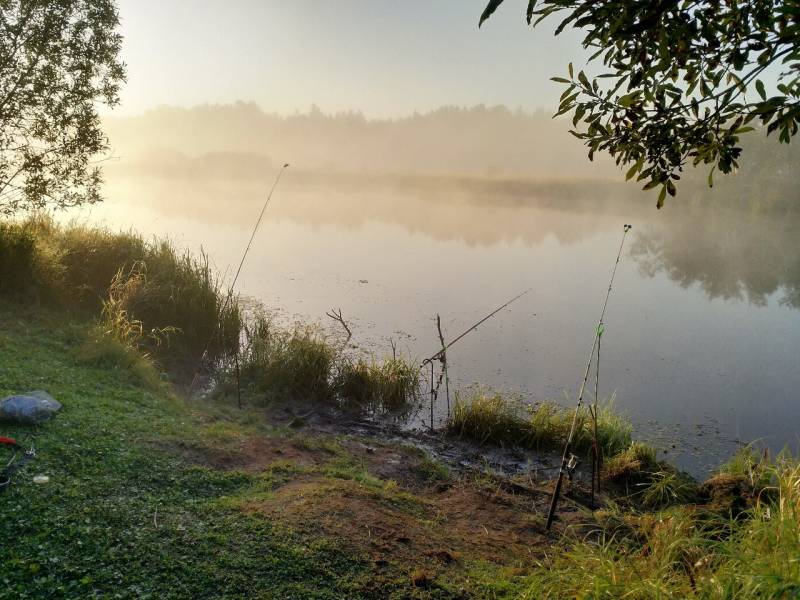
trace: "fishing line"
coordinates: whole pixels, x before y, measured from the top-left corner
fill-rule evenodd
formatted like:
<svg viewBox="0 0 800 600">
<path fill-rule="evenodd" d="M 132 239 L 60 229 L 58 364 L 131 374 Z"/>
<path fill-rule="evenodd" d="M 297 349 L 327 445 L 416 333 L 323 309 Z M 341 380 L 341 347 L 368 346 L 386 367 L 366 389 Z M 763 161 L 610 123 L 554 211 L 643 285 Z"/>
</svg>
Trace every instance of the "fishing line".
<svg viewBox="0 0 800 600">
<path fill-rule="evenodd" d="M 530 292 L 534 288 L 528 288 L 499 307 L 481 319 L 450 342 L 443 345 L 441 349 L 436 353 L 422 362 L 422 366 L 424 366 L 428 363 L 438 359 L 451 347 L 468 334 L 473 331 L 479 326 L 512 303 Z"/>
<path fill-rule="evenodd" d="M 545 528 L 550 529 L 557 505 L 564 475 L 568 470 L 568 465 L 573 464 L 573 457 L 569 454 L 575 430 L 578 414 L 583 402 L 583 398 L 591 367 L 592 362 L 603 328 L 604 317 L 613 285 L 626 237 L 632 226 L 625 223 L 623 230 L 623 235 L 616 259 L 598 323 L 593 339 L 585 372 L 580 389 L 578 399 L 563 454 L 557 482 L 553 494 Z"/>
<path fill-rule="evenodd" d="M 220 311 L 215 328 L 206 344 L 200 359 L 200 367 L 206 359 L 211 344 L 221 324 L 222 319 L 232 298 L 234 289 L 236 285 L 244 263 L 252 245 L 253 241 L 263 219 L 266 210 L 285 169 L 289 167 L 289 163 L 285 163 L 280 169 L 263 205 L 261 211 L 253 229 L 240 261 L 232 283 L 225 301 Z M 189 395 L 190 397 L 199 373 L 199 367 L 195 373 L 189 388 Z M 237 363 L 238 361 L 238 351 L 237 353 Z"/>
<path fill-rule="evenodd" d="M 252 245 L 254 239 L 273 194 L 281 178 L 284 171 L 290 165 L 286 162 L 279 171 L 273 184 L 263 205 L 257 221 L 254 227 L 247 245 L 242 256 L 232 283 L 230 289 L 228 298 L 222 312 L 227 308 L 227 304 L 232 296 L 233 290 L 237 282 L 242 269 L 243 265 Z"/>
</svg>

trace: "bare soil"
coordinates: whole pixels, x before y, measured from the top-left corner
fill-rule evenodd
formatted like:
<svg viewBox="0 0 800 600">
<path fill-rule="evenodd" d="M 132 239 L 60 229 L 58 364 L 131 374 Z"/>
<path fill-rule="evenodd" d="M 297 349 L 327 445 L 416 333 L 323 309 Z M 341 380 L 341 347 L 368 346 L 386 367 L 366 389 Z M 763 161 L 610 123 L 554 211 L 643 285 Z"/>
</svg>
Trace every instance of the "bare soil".
<svg viewBox="0 0 800 600">
<path fill-rule="evenodd" d="M 319 433 L 312 436 L 244 438 L 223 448 L 183 445 L 175 448 L 188 462 L 216 469 L 261 472 L 280 462 L 306 468 L 282 481 L 269 497 L 243 501 L 242 510 L 265 517 L 308 535 L 328 538 L 368 558 L 379 568 L 392 564 L 434 572 L 466 558 L 483 560 L 525 569 L 543 557 L 550 546 L 558 540 L 564 527 L 586 521 L 588 517 L 568 501 L 562 502 L 558 524 L 550 534 L 544 530 L 550 488 L 546 485 L 523 491 L 516 490 L 489 477 L 458 472 L 449 477 L 432 476 L 429 460 L 423 451 L 407 446 L 377 442 L 373 439 L 350 436 L 339 438 Z M 343 457 L 381 481 L 383 485 L 367 485 L 355 479 L 327 475 L 324 467 Z"/>
</svg>

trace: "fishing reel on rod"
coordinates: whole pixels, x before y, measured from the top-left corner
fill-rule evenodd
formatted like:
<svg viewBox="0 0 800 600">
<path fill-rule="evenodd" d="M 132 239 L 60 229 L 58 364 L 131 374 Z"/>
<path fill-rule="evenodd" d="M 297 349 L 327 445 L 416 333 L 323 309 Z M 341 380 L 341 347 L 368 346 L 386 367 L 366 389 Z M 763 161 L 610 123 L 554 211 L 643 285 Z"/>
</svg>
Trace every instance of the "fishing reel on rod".
<svg viewBox="0 0 800 600">
<path fill-rule="evenodd" d="M 561 463 L 546 522 L 546 530 L 550 530 L 555 515 L 565 473 L 572 480 L 572 473 L 577 465 L 575 454 L 571 452 L 573 440 L 576 428 L 578 414 L 582 405 L 591 367 L 595 353 L 599 348 L 599 343 L 604 327 L 604 318 L 613 286 L 617 269 L 621 258 L 624 245 L 628 232 L 632 229 L 632 225 L 624 223 L 622 238 L 614 265 L 598 323 L 595 330 L 585 372 L 582 381 L 574 414 L 565 445 Z M 593 467 L 593 478 L 599 462 L 596 455 Z M 597 433 L 595 429 L 595 439 L 592 444 L 597 445 Z M 592 494 L 594 491 L 594 480 L 592 486 Z"/>
</svg>

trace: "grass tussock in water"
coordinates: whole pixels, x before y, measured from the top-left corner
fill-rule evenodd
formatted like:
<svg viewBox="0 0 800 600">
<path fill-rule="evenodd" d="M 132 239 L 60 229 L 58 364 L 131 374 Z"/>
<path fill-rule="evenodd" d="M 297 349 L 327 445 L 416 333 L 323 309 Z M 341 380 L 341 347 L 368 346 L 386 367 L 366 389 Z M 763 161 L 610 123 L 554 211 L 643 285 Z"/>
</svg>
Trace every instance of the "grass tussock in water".
<svg viewBox="0 0 800 600">
<path fill-rule="evenodd" d="M 250 396 L 263 402 L 294 400 L 322 403 L 347 409 L 397 415 L 408 412 L 418 397 L 419 369 L 401 357 L 378 362 L 347 356 L 339 345 L 332 342 L 320 328 L 305 326 L 297 326 L 287 329 L 276 324 L 264 314 L 256 314 L 244 327 L 244 344 L 239 360 L 241 386 Z M 229 388 L 236 373 L 229 368 L 223 376 Z"/>
<path fill-rule="evenodd" d="M 289 330 L 278 327 L 268 317 L 259 314 L 254 317 L 251 323 L 244 325 L 244 343 L 240 358 L 240 376 L 242 387 L 252 395 L 268 400 L 281 400 L 302 399 L 310 401 L 327 401 L 331 396 L 332 391 L 331 382 L 333 370 L 338 356 L 337 350 L 318 329 L 298 326 Z"/>
<path fill-rule="evenodd" d="M 674 505 L 690 503 L 699 500 L 700 492 L 696 481 L 687 474 L 679 471 L 667 463 L 658 461 L 656 449 L 640 441 L 633 441 L 624 449 L 603 459 L 601 477 L 607 489 L 612 492 L 616 502 L 630 509 L 638 509 L 652 510 L 661 509 Z"/>
<path fill-rule="evenodd" d="M 474 440 L 482 444 L 527 448 L 535 450 L 548 450 L 562 447 L 567 437 L 575 409 L 566 408 L 554 402 L 547 402 L 530 405 L 525 403 L 518 397 L 508 396 L 482 388 L 473 388 L 466 396 L 458 395 L 447 429 L 450 434 Z M 632 425 L 614 411 L 612 402 L 599 407 L 598 426 L 598 438 L 601 449 L 606 456 L 614 455 L 630 446 Z M 573 448 L 577 453 L 588 453 L 592 443 L 593 426 L 587 409 L 578 413 Z"/>
<path fill-rule="evenodd" d="M 235 351 L 242 318 L 235 302 L 226 303 L 226 297 L 205 256 L 197 258 L 186 252 L 182 253 L 166 240 L 147 240 L 134 233 L 116 233 L 104 229 L 74 225 L 61 226 L 49 219 L 36 217 L 23 221 L 0 222 L 0 293 L 6 296 L 80 312 L 102 313 L 102 331 L 126 345 L 132 345 L 176 373 L 195 367 L 208 344 L 207 358 L 214 361 Z"/>
<path fill-rule="evenodd" d="M 597 538 L 566 540 L 564 552 L 557 555 L 545 569 L 538 570 L 529 580 L 528 597 L 610 598 L 621 597 L 636 599 L 763 598 L 795 598 L 800 596 L 800 492 L 800 460 L 784 454 L 773 462 L 763 463 L 763 477 L 768 478 L 773 494 L 753 496 L 751 507 L 735 521 L 700 507 L 674 507 L 660 512 L 639 514 L 627 513 L 605 515 L 604 526 Z"/>
<path fill-rule="evenodd" d="M 360 410 L 366 409 L 373 412 L 400 414 L 412 407 L 419 395 L 420 380 L 418 367 L 402 358 L 387 359 L 382 362 L 345 358 L 340 361 L 334 383 L 336 396 L 344 407 Z"/>
<path fill-rule="evenodd" d="M 646 444 L 636 441 L 631 443 L 628 447 L 612 456 L 605 461 L 603 467 L 603 475 L 605 479 L 614 482 L 619 482 L 637 480 L 644 477 L 648 473 L 655 472 L 658 468 L 656 449 Z"/>
</svg>

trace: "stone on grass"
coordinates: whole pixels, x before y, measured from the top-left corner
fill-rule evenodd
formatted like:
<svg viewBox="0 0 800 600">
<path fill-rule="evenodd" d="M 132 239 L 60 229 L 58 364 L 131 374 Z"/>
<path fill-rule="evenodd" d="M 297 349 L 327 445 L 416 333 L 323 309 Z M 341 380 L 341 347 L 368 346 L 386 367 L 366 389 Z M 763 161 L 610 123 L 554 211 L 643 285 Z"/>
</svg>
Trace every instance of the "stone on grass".
<svg viewBox="0 0 800 600">
<path fill-rule="evenodd" d="M 0 420 L 11 421 L 22 424 L 40 424 L 50 419 L 61 408 L 61 404 L 46 392 L 38 390 L 20 395 L 13 395 L 0 400 Z"/>
</svg>

